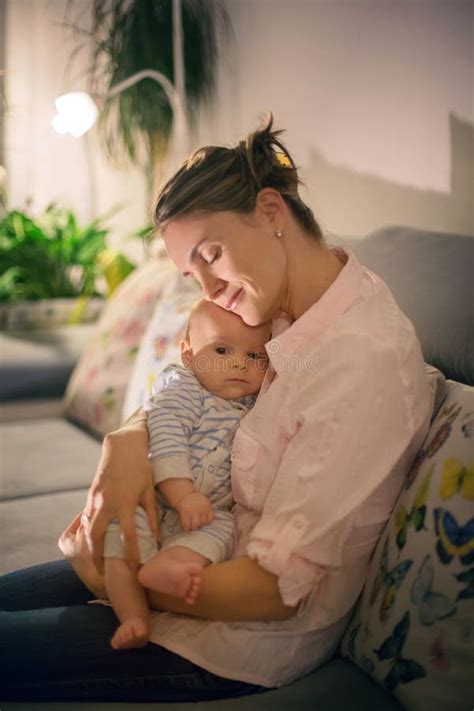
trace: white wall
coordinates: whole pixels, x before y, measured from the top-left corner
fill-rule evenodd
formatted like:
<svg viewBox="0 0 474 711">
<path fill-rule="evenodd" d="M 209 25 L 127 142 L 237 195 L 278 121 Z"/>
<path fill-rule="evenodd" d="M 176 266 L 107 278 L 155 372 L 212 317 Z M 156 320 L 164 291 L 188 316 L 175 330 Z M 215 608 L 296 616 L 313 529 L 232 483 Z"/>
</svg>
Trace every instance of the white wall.
<svg viewBox="0 0 474 711">
<path fill-rule="evenodd" d="M 287 129 L 286 140 L 300 166 L 308 188 L 307 196 L 328 230 L 359 235 L 388 222 L 398 222 L 436 229 L 474 233 L 473 200 L 473 125 L 474 120 L 473 33 L 473 2 L 452 0 L 228 0 L 236 35 L 235 62 L 239 72 L 238 101 L 219 105 L 219 113 L 237 113 L 241 133 L 254 128 L 261 112 L 272 109 L 276 125 Z"/>
<path fill-rule="evenodd" d="M 277 127 L 287 128 L 285 139 L 299 166 L 308 188 L 303 194 L 315 210 L 326 231 L 361 235 L 381 225 L 394 222 L 441 230 L 474 233 L 472 189 L 473 163 L 473 2 L 451 0 L 226 0 L 235 32 L 235 41 L 226 44 L 219 67 L 219 92 L 213 107 L 203 110 L 193 144 L 234 142 L 256 127 L 262 111 L 273 110 Z M 93 212 L 100 215 L 119 202 L 127 205 L 115 219 L 114 245 L 131 230 L 144 224 L 148 208 L 143 177 L 138 170 L 114 171 L 101 154 L 96 133 L 90 134 L 91 156 L 95 184 L 91 188 L 83 141 L 56 136 L 50 127 L 54 99 L 62 90 L 86 87 L 73 77 L 65 78 L 65 66 L 73 45 L 71 35 L 60 27 L 67 0 L 7 0 L 7 90 L 10 107 L 6 143 L 10 206 L 21 206 L 30 195 L 39 210 L 52 199 L 65 201 L 85 219 Z M 90 0 L 75 0 L 86 16 Z"/>
<path fill-rule="evenodd" d="M 31 200 L 33 212 L 40 212 L 53 200 L 74 209 L 83 223 L 120 205 L 124 207 L 110 222 L 114 229 L 110 242 L 112 246 L 121 246 L 133 257 L 141 257 L 141 246 L 123 241 L 124 237 L 132 231 L 143 227 L 146 220 L 145 180 L 138 169 L 117 170 L 110 167 L 101 151 L 96 128 L 87 135 L 87 140 L 58 135 L 52 129 L 51 120 L 55 112 L 54 99 L 62 93 L 75 89 L 87 90 L 87 79 L 81 75 L 88 62 L 87 51 L 81 54 L 78 62 L 67 74 L 66 67 L 75 43 L 72 33 L 63 27 L 67 0 L 7 0 L 6 61 L 6 88 L 8 104 L 5 147 L 8 182 L 9 207 L 22 207 Z M 80 19 L 86 26 L 90 5 L 89 0 L 75 0 Z"/>
</svg>

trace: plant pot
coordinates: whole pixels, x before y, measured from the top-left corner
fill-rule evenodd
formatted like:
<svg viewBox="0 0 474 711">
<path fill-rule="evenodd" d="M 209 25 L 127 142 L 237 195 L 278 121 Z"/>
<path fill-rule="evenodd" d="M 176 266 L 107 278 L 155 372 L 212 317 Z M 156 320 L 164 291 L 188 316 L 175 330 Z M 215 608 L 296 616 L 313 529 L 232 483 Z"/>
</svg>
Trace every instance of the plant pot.
<svg viewBox="0 0 474 711">
<path fill-rule="evenodd" d="M 102 310 L 106 299 L 99 297 L 88 298 L 82 297 L 75 298 L 59 298 L 34 301 L 24 301 L 0 305 L 0 329 L 6 331 L 45 329 L 82 323 L 91 323 L 96 321 Z"/>
</svg>

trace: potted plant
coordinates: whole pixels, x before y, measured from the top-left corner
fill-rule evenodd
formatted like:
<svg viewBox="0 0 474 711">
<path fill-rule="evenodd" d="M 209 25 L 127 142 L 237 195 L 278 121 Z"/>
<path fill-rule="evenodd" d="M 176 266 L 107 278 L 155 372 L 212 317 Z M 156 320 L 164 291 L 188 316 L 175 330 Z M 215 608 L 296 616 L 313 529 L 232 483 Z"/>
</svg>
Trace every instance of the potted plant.
<svg viewBox="0 0 474 711">
<path fill-rule="evenodd" d="M 84 228 L 80 227 L 73 212 L 52 204 L 37 219 L 19 210 L 10 211 L 0 221 L 0 324 L 2 328 L 12 329 L 54 326 L 66 323 L 76 323 L 95 320 L 102 308 L 105 291 L 109 296 L 120 282 L 135 268 L 123 255 L 111 253 L 106 247 L 106 237 L 109 231 L 102 218 L 96 219 Z"/>
<path fill-rule="evenodd" d="M 91 93 L 107 97 L 99 117 L 99 127 L 108 156 L 115 163 L 122 166 L 132 163 L 145 167 L 151 191 L 153 172 L 159 168 L 166 156 L 173 126 L 173 112 L 162 86 L 152 79 L 146 78 L 117 95 L 113 95 L 112 88 L 144 69 L 159 71 L 176 85 L 181 77 L 189 126 L 194 125 L 197 106 L 212 96 L 215 84 L 219 29 L 227 36 L 230 30 L 230 21 L 223 5 L 219 0 L 93 0 L 91 30 L 87 32 L 72 24 L 80 40 L 72 56 L 71 60 L 85 47 L 89 52 L 92 40 L 93 58 L 88 72 Z M 177 28 L 182 39 L 181 51 L 177 51 L 175 40 Z M 178 3 L 181 28 L 172 19 Z"/>
</svg>

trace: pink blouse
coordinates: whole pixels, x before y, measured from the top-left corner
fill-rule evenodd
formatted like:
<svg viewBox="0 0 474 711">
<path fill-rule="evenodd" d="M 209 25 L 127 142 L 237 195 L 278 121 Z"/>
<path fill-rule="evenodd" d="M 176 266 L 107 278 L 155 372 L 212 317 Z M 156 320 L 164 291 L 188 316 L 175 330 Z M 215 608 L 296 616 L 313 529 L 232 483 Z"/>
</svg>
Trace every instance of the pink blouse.
<svg viewBox="0 0 474 711">
<path fill-rule="evenodd" d="M 369 560 L 381 531 L 390 514 L 405 477 L 427 433 L 433 405 L 433 393 L 427 379 L 420 347 L 411 322 L 403 315 L 382 279 L 360 265 L 352 253 L 334 250 L 345 266 L 321 299 L 293 324 L 275 323 L 274 336 L 266 346 L 271 365 L 255 407 L 241 422 L 232 451 L 232 476 L 238 544 L 234 557 L 248 555 L 277 577 L 283 602 L 299 608 L 292 619 L 280 622 L 214 622 L 165 613 L 153 613 L 151 640 L 222 676 L 271 687 L 283 685 L 311 671 L 333 654 L 365 581 Z"/>
</svg>

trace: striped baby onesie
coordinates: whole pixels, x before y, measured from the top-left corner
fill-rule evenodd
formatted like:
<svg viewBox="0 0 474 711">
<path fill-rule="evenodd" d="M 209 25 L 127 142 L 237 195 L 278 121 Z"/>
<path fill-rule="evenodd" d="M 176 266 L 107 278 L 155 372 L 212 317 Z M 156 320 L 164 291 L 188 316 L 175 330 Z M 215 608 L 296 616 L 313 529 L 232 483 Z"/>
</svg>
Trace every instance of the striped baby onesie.
<svg viewBox="0 0 474 711">
<path fill-rule="evenodd" d="M 230 457 L 234 435 L 241 419 L 254 404 L 256 395 L 246 396 L 237 400 L 227 400 L 206 390 L 191 370 L 174 364 L 164 369 L 158 378 L 152 396 L 144 406 L 148 419 L 149 441 L 149 455 L 153 468 L 155 485 L 168 478 L 190 478 L 199 492 L 208 497 L 213 505 L 214 517 L 212 523 L 194 531 L 183 531 L 176 511 L 165 504 L 157 492 L 158 501 L 162 511 L 161 522 L 162 544 L 158 546 L 149 527 L 145 511 L 139 506 L 136 511 L 135 520 L 141 563 L 154 556 L 159 549 L 177 545 L 187 547 L 216 562 L 230 558 L 235 542 L 234 522 L 231 510 L 233 504 L 230 479 L 231 462 Z M 118 521 L 112 521 L 105 535 L 104 557 L 122 557 Z"/>
</svg>

